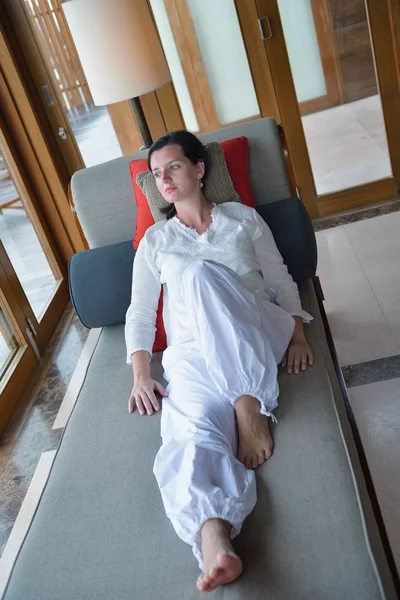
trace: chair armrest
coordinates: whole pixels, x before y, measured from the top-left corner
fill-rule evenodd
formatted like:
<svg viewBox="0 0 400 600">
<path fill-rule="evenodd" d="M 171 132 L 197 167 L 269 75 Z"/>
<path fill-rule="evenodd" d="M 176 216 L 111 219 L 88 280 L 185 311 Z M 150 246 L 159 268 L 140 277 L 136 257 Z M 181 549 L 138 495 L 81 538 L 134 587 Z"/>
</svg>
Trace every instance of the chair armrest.
<svg viewBox="0 0 400 600">
<path fill-rule="evenodd" d="M 317 247 L 314 229 L 310 218 L 305 207 L 298 198 L 290 198 L 255 207 L 257 211 L 266 222 L 271 230 L 278 248 L 295 282 L 298 283 L 315 275 L 317 266 Z"/>
<path fill-rule="evenodd" d="M 120 243 L 88 250 L 75 254 L 69 262 L 69 281 L 70 295 L 75 309 L 82 323 L 89 328 L 94 328 L 124 323 L 126 312 L 130 304 L 133 263 L 135 252 L 132 246 L 132 240 Z"/>
</svg>

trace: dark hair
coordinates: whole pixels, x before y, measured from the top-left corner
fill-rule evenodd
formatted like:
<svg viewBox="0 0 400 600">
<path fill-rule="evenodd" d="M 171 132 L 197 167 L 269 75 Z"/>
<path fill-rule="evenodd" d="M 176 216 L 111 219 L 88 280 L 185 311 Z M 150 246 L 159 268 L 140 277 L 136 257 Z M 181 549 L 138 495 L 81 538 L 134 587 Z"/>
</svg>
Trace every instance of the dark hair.
<svg viewBox="0 0 400 600">
<path fill-rule="evenodd" d="M 205 170 L 205 174 L 202 180 L 204 182 L 207 172 L 209 160 L 208 155 L 204 146 L 200 140 L 193 134 L 185 130 L 181 130 L 168 133 L 161 137 L 153 143 L 149 150 L 148 157 L 148 167 L 151 172 L 151 158 L 153 153 L 169 145 L 176 145 L 180 146 L 185 157 L 189 159 L 192 164 L 195 165 L 200 161 L 204 162 Z M 172 202 L 171 206 L 161 209 L 162 214 L 166 214 L 166 218 L 169 219 L 176 215 L 176 209 L 174 204 Z"/>
</svg>

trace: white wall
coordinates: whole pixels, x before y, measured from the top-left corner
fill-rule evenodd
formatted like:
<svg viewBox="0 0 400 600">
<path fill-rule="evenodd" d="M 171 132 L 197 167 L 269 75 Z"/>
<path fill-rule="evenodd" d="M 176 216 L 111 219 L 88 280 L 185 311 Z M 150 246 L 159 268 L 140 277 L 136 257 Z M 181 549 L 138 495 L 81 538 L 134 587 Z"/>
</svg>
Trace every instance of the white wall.
<svg viewBox="0 0 400 600">
<path fill-rule="evenodd" d="M 203 61 L 219 121 L 223 125 L 259 114 L 259 108 L 236 12 L 233 0 L 187 0 L 194 25 Z"/>
<path fill-rule="evenodd" d="M 163 0 L 150 0 L 151 5 L 164 51 L 180 106 L 186 127 L 190 131 L 195 132 L 199 131 L 199 128 L 180 60 L 167 15 Z"/>
<path fill-rule="evenodd" d="M 301 102 L 325 95 L 327 93 L 322 65 L 312 12 L 310 0 L 278 0 L 278 4 L 295 85 L 298 102 Z"/>
</svg>

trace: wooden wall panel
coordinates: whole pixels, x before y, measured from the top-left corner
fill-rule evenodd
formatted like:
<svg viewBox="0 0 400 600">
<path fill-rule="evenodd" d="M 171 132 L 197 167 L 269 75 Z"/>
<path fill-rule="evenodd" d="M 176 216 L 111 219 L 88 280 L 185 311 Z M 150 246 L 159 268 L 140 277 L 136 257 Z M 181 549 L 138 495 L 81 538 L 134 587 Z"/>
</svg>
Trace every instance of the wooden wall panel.
<svg viewBox="0 0 400 600">
<path fill-rule="evenodd" d="M 331 9 L 337 43 L 337 47 L 342 75 L 344 96 L 345 103 L 353 101 L 376 94 L 378 90 L 377 85 L 366 10 L 364 0 L 330 0 Z"/>
<path fill-rule="evenodd" d="M 135 118 L 132 107 L 129 101 L 123 101 L 106 106 L 121 148 L 122 153 L 124 156 L 135 152 L 139 150 L 143 143 Z"/>
</svg>

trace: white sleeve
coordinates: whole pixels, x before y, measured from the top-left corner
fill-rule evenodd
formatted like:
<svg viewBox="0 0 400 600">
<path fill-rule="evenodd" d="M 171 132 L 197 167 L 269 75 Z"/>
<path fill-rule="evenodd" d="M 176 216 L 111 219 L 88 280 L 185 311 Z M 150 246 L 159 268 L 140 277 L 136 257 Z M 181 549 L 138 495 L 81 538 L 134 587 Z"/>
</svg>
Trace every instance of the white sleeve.
<svg viewBox="0 0 400 600">
<path fill-rule="evenodd" d="M 150 250 L 146 235 L 140 243 L 134 259 L 133 268 L 131 302 L 126 315 L 125 333 L 125 337 L 127 352 L 127 363 L 131 365 L 131 354 L 140 350 L 146 350 L 151 357 L 156 330 L 155 326 L 161 286 L 160 279 L 160 275 L 154 263 L 154 259 Z"/>
<path fill-rule="evenodd" d="M 256 219 L 256 233 L 253 242 L 256 255 L 266 286 L 267 291 L 271 299 L 293 316 L 301 316 L 306 324 L 314 318 L 302 309 L 300 298 L 297 285 L 293 280 L 289 272 L 277 247 L 271 231 L 266 223 L 255 211 Z"/>
</svg>

